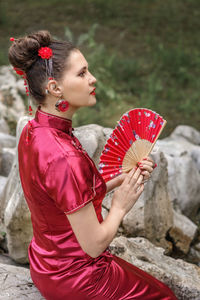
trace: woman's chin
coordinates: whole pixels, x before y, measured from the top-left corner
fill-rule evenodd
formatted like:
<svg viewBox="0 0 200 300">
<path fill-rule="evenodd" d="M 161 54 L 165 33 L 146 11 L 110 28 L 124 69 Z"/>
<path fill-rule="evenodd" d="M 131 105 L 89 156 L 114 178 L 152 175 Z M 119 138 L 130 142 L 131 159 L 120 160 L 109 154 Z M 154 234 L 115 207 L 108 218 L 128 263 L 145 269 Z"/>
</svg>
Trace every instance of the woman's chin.
<svg viewBox="0 0 200 300">
<path fill-rule="evenodd" d="M 92 106 L 96 104 L 96 97 L 93 96 L 93 98 L 90 102 L 89 100 L 89 105 L 87 106 Z"/>
</svg>

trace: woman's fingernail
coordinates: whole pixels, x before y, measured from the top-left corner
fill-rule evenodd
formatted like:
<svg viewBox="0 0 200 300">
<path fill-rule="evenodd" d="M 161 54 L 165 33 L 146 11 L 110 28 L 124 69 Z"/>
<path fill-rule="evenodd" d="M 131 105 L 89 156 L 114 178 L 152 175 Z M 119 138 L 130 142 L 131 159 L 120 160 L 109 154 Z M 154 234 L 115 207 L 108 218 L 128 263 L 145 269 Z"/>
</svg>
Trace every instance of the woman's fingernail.
<svg viewBox="0 0 200 300">
<path fill-rule="evenodd" d="M 154 164 L 153 169 L 157 167 L 157 164 L 155 162 L 155 166 Z"/>
<path fill-rule="evenodd" d="M 144 165 L 140 164 L 140 167 L 143 168 L 143 166 Z"/>
<path fill-rule="evenodd" d="M 147 158 L 142 159 L 145 160 L 147 160 Z"/>
</svg>

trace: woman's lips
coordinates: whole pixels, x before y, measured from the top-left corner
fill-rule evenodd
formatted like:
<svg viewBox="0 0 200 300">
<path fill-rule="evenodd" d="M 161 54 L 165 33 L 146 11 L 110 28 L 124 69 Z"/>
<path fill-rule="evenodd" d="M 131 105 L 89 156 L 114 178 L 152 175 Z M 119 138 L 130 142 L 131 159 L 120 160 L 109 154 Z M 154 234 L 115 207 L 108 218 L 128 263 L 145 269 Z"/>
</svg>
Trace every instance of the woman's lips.
<svg viewBox="0 0 200 300">
<path fill-rule="evenodd" d="M 96 95 L 95 90 L 97 88 L 94 88 L 92 92 L 89 94 L 93 95 Z"/>
</svg>

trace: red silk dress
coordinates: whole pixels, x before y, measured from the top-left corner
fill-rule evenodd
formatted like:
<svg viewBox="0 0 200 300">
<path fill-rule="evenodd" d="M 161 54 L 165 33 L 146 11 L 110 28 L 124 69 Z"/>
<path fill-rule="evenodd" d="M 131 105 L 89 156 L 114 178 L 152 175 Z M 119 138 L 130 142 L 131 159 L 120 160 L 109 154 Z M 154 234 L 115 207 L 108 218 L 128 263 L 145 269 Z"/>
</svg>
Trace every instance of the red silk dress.
<svg viewBox="0 0 200 300">
<path fill-rule="evenodd" d="M 34 117 L 31 121 L 31 128 L 29 132 L 29 143 L 26 145 L 27 124 L 23 129 L 18 146 L 18 154 L 20 178 L 25 197 L 30 210 L 33 229 L 33 237 L 28 249 L 31 276 L 34 283 L 46 300 L 84 300 L 89 299 L 102 300 L 111 299 L 115 300 L 136 299 L 144 300 L 177 299 L 169 287 L 149 274 L 111 253 L 108 246 L 96 259 L 91 257 L 83 251 L 74 234 L 66 215 L 71 214 L 92 201 L 99 222 L 104 221 L 101 214 L 102 202 L 106 193 L 106 184 L 94 163 L 83 148 L 78 140 L 73 134 L 72 120 L 59 117 L 42 111 L 39 106 Z"/>
</svg>

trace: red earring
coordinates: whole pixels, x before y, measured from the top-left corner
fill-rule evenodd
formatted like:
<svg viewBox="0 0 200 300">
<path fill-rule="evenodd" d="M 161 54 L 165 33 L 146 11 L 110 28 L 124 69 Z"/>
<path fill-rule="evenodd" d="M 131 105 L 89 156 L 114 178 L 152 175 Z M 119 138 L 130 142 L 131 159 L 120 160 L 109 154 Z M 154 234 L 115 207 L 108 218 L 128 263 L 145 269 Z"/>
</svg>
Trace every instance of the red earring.
<svg viewBox="0 0 200 300">
<path fill-rule="evenodd" d="M 69 106 L 69 105 L 68 101 L 61 99 L 57 101 L 55 105 L 56 110 L 59 111 L 64 112 L 68 110 Z"/>
</svg>

